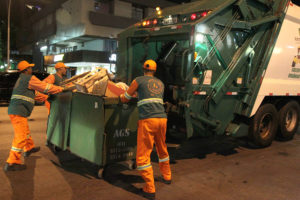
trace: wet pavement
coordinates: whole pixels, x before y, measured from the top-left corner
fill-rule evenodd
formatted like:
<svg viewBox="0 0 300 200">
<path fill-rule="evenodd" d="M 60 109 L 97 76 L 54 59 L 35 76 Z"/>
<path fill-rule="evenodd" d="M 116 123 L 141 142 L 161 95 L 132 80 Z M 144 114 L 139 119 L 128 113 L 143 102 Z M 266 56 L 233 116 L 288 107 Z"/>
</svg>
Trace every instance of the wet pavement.
<svg viewBox="0 0 300 200">
<path fill-rule="evenodd" d="M 156 199 L 163 200 L 179 199 L 228 200 L 300 200 L 300 137 L 298 133 L 292 141 L 284 142 L 274 141 L 271 147 L 260 149 L 253 148 L 245 139 L 224 138 L 196 139 L 184 142 L 181 146 L 170 146 L 169 152 L 174 160 L 171 166 L 173 178 L 171 185 L 166 185 L 156 180 Z M 0 170 L 0 200 L 15 199 L 65 199 L 100 199 L 104 200 L 119 199 L 125 200 L 144 199 L 137 194 L 138 190 L 142 187 L 143 181 L 136 170 L 130 170 L 122 164 L 117 164 L 107 167 L 105 180 L 97 178 L 97 171 L 98 167 L 67 152 L 54 153 L 45 145 L 46 135 L 47 111 L 44 106 L 36 106 L 29 122 L 31 134 L 37 146 L 41 146 L 41 151 L 30 156 L 25 161 L 28 168 L 24 171 L 16 172 L 5 172 Z M 13 130 L 7 114 L 7 107 L 3 105 L 0 109 L 0 165 L 3 167 L 7 158 L 13 137 Z M 159 176 L 157 159 L 153 156 L 153 166 L 155 177 Z"/>
</svg>

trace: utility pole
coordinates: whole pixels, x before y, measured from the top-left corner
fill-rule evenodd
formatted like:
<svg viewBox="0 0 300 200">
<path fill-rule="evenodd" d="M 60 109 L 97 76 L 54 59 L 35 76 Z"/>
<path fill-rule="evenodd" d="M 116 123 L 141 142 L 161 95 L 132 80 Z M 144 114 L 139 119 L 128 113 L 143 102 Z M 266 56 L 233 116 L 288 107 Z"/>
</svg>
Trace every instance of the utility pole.
<svg viewBox="0 0 300 200">
<path fill-rule="evenodd" d="M 7 35 L 7 70 L 11 69 L 10 68 L 10 21 L 11 5 L 11 0 L 8 0 L 8 20 Z"/>
</svg>

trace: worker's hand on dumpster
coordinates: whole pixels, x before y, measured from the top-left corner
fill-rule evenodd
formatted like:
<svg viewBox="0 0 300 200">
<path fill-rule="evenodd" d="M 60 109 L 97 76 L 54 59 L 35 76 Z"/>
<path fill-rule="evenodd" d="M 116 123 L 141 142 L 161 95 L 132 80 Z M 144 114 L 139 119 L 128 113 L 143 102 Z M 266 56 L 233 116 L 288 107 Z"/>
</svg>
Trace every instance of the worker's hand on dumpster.
<svg viewBox="0 0 300 200">
<path fill-rule="evenodd" d="M 75 87 L 73 84 L 72 86 L 68 86 L 64 87 L 63 92 L 72 91 L 76 88 Z"/>
<path fill-rule="evenodd" d="M 54 95 L 50 94 L 47 100 L 49 102 L 55 101 L 54 100 L 56 95 Z"/>
</svg>

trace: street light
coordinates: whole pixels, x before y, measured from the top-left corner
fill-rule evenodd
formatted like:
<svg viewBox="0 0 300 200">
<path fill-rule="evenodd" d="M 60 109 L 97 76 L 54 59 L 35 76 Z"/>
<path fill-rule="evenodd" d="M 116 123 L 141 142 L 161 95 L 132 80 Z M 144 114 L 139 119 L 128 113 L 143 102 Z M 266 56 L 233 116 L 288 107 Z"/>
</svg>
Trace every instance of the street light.
<svg viewBox="0 0 300 200">
<path fill-rule="evenodd" d="M 7 70 L 11 69 L 10 68 L 10 21 L 11 5 L 11 0 L 8 0 L 8 20 L 7 35 Z"/>
</svg>

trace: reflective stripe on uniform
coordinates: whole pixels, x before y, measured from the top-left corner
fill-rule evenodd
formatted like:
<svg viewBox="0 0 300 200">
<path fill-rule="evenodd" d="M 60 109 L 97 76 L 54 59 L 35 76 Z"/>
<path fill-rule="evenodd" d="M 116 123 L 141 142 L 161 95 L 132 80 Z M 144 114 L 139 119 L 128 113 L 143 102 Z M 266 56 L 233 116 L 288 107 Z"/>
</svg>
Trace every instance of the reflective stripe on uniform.
<svg viewBox="0 0 300 200">
<path fill-rule="evenodd" d="M 26 101 L 27 101 L 33 104 L 35 103 L 35 100 L 32 98 L 26 96 L 20 95 L 12 95 L 11 99 L 20 99 Z"/>
<path fill-rule="evenodd" d="M 11 150 L 17 152 L 22 152 L 22 149 L 14 147 L 12 147 Z"/>
<path fill-rule="evenodd" d="M 137 170 L 143 170 L 147 168 L 152 167 L 151 163 L 148 164 L 140 166 L 137 166 Z"/>
<path fill-rule="evenodd" d="M 161 159 L 159 159 L 159 162 L 162 162 L 169 161 L 169 155 L 168 157 Z"/>
<path fill-rule="evenodd" d="M 129 95 L 126 91 L 124 95 L 125 97 L 125 98 L 129 100 L 133 98 L 131 97 L 133 96 Z"/>
<path fill-rule="evenodd" d="M 48 93 L 49 90 L 51 86 L 51 84 L 47 83 L 46 87 L 44 91 L 44 93 Z"/>
<path fill-rule="evenodd" d="M 145 99 L 138 101 L 137 105 L 138 107 L 145 104 L 154 103 L 158 103 L 163 104 L 163 100 L 160 98 L 148 98 L 146 99 Z"/>
</svg>

